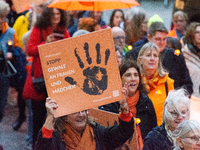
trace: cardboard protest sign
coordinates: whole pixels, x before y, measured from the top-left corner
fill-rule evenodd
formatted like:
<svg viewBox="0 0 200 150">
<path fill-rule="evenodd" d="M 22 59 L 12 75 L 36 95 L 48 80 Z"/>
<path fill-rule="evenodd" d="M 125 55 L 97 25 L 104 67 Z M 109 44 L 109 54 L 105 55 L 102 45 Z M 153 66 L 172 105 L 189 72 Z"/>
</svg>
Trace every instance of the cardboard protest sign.
<svg viewBox="0 0 200 150">
<path fill-rule="evenodd" d="M 122 87 L 114 46 L 111 29 L 107 29 L 99 31 L 79 36 L 58 41 L 48 44 L 41 45 L 38 47 L 44 76 L 48 94 L 48 96 L 54 99 L 58 103 L 59 107 L 55 112 L 55 117 L 57 117 L 95 107 L 124 99 L 122 92 Z"/>
<path fill-rule="evenodd" d="M 99 124 L 106 127 L 115 125 L 119 123 L 118 120 L 119 120 L 118 118 L 118 114 L 113 113 L 97 109 L 90 109 L 89 112 L 89 116 L 93 118 L 95 122 L 101 123 Z M 118 150 L 139 150 L 138 148 L 136 134 L 136 127 L 134 127 L 135 130 L 133 136 L 128 140 L 121 146 L 115 149 Z"/>
</svg>

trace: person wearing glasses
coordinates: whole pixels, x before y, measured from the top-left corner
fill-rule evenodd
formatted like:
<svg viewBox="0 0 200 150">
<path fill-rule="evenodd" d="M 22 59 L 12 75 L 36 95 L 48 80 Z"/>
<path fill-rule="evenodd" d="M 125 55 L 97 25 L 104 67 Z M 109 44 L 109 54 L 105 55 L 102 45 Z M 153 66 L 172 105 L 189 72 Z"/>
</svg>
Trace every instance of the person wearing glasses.
<svg viewBox="0 0 200 150">
<path fill-rule="evenodd" d="M 174 80 L 168 77 L 168 73 L 163 69 L 161 61 L 161 58 L 159 57 L 160 53 L 159 49 L 157 45 L 151 42 L 144 44 L 139 53 L 137 62 L 140 69 L 142 75 L 143 81 L 146 85 L 148 92 L 148 96 L 151 100 L 154 106 L 157 118 L 157 123 L 159 127 L 162 123 L 162 117 L 164 108 L 164 104 L 169 91 L 174 89 Z"/>
<path fill-rule="evenodd" d="M 64 116 L 59 117 L 55 119 L 55 125 L 54 122 L 54 112 L 58 107 L 57 103 L 52 98 L 48 97 L 45 104 L 47 112 L 47 117 L 45 122 L 42 128 L 39 133 L 37 141 L 35 146 L 35 150 L 75 150 L 73 149 L 80 150 L 110 150 L 116 148 L 120 146 L 124 143 L 133 135 L 134 129 L 134 123 L 133 116 L 130 112 L 125 99 L 125 100 L 120 101 L 120 107 L 121 113 L 119 116 L 119 125 L 107 127 L 101 126 L 100 124 L 93 121 L 88 117 L 88 110 L 78 112 Z M 126 84 L 123 88 L 122 92 L 124 93 L 125 97 L 127 97 L 128 91 L 128 85 Z"/>
<path fill-rule="evenodd" d="M 169 92 L 166 100 L 164 106 L 163 116 L 163 120 L 162 125 L 156 127 L 151 131 L 150 131 L 146 137 L 145 136 L 143 150 L 169 150 L 173 149 L 173 143 L 175 140 L 173 137 L 180 124 L 184 121 L 189 119 L 190 115 L 190 100 L 188 96 L 189 96 L 186 90 L 182 88 L 177 90 L 173 90 Z"/>
<path fill-rule="evenodd" d="M 166 47 L 167 39 L 167 35 L 168 31 L 165 26 L 162 22 L 154 22 L 149 26 L 147 36 L 148 41 L 156 44 L 159 48 L 161 61 L 164 68 L 168 73 L 169 71 L 169 77 L 174 80 L 174 88 L 179 88 L 183 87 L 184 88 L 188 91 L 190 95 L 193 93 L 193 85 L 188 69 L 186 65 L 184 56 L 183 55 L 180 50 L 176 50 L 172 49 Z M 125 55 L 125 58 L 131 58 L 135 60 L 137 60 L 138 54 L 143 45 L 140 46 L 135 48 L 134 48 Z"/>
<path fill-rule="evenodd" d="M 173 17 L 172 21 L 173 19 L 173 23 L 174 27 L 171 31 L 170 30 L 167 36 L 180 39 L 185 35 L 186 29 L 188 18 L 186 13 L 182 11 L 178 11 L 174 13 Z"/>
<path fill-rule="evenodd" d="M 188 67 L 189 71 L 193 84 L 193 96 L 200 98 L 200 82 L 199 78 L 196 77 L 199 76 L 200 76 L 200 23 L 196 22 L 192 22 L 188 27 L 186 31 L 186 34 L 184 38 L 183 37 L 184 45 L 184 46 L 182 50 L 185 58 L 187 67 Z"/>
<path fill-rule="evenodd" d="M 175 146 L 174 150 L 199 150 L 200 148 L 200 123 L 198 121 L 192 120 L 189 120 L 182 122 L 178 130 L 178 134 L 176 136 Z"/>
<path fill-rule="evenodd" d="M 119 46 L 121 50 L 120 51 L 121 55 L 122 53 L 122 58 L 124 58 L 125 54 L 129 51 L 128 49 L 128 45 L 125 44 L 125 37 L 126 39 L 124 30 L 119 27 L 114 27 L 112 28 L 111 29 L 112 33 L 114 42 L 114 44 Z"/>
</svg>

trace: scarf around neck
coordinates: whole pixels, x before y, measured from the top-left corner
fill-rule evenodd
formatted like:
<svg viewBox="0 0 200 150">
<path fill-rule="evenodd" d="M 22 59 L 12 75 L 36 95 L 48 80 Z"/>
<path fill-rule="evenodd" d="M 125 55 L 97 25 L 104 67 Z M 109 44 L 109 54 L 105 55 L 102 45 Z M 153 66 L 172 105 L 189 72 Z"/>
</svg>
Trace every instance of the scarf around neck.
<svg viewBox="0 0 200 150">
<path fill-rule="evenodd" d="M 82 137 L 79 134 L 76 130 L 67 123 L 65 125 L 66 131 L 61 137 L 63 142 L 65 143 L 66 150 L 86 150 L 90 149 L 91 150 L 95 150 L 96 148 L 96 141 L 95 143 L 93 128 L 88 124 L 86 124 L 86 126 L 83 132 Z"/>
<path fill-rule="evenodd" d="M 131 113 L 132 113 L 134 117 L 136 117 L 137 111 L 137 110 L 136 106 L 139 100 L 139 97 L 140 93 L 138 89 L 135 94 L 136 95 L 134 95 L 131 97 L 127 96 L 127 103 Z M 136 131 L 137 141 L 139 148 L 139 150 L 142 150 L 143 146 L 143 142 L 141 134 L 141 130 L 140 129 L 139 124 L 136 124 Z"/>
<path fill-rule="evenodd" d="M 156 71 L 151 79 L 147 79 L 143 74 L 142 77 L 143 81 L 146 85 L 147 90 L 150 91 L 153 89 L 155 89 L 159 80 L 159 75 L 157 69 Z"/>
</svg>

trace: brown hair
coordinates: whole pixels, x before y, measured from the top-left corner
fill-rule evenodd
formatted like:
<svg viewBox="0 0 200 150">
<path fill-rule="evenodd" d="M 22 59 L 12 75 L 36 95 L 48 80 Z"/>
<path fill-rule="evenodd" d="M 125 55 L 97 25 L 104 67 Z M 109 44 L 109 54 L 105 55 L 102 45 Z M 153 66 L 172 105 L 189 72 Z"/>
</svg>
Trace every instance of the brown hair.
<svg viewBox="0 0 200 150">
<path fill-rule="evenodd" d="M 151 38 L 152 37 L 157 33 L 155 32 L 165 32 L 167 35 L 168 31 L 167 28 L 165 26 L 162 22 L 154 22 L 149 26 L 148 31 L 148 36 L 149 34 Z"/>
<path fill-rule="evenodd" d="M 44 29 L 50 26 L 51 26 L 51 18 L 53 14 L 53 9 L 55 8 L 50 8 L 46 7 L 46 9 L 45 7 L 41 15 L 38 19 L 35 25 L 35 26 L 39 28 Z M 59 27 L 63 28 L 67 28 L 68 23 L 69 19 L 69 16 L 67 12 L 63 10 L 59 9 L 58 10 L 60 11 L 61 15 L 61 19 L 58 25 Z"/>
<path fill-rule="evenodd" d="M 120 75 L 122 79 L 123 74 L 130 68 L 135 68 L 137 71 L 139 75 L 139 81 L 138 90 L 141 92 L 143 92 L 147 94 L 148 93 L 145 85 L 142 80 L 140 70 L 136 62 L 137 61 L 135 61 L 131 59 L 125 59 L 119 67 L 120 71 Z"/>
<path fill-rule="evenodd" d="M 195 32 L 197 27 L 200 26 L 200 23 L 198 22 L 194 22 L 190 24 L 187 29 L 186 32 L 184 39 L 183 38 L 184 43 L 191 44 L 197 45 L 196 44 L 196 43 L 194 39 L 195 37 Z"/>
<path fill-rule="evenodd" d="M 120 9 L 115 9 L 112 13 L 110 19 L 110 26 L 111 28 L 114 27 L 113 21 L 114 19 L 115 13 L 119 11 L 120 12 L 122 13 L 123 21 L 125 21 L 124 14 L 124 12 Z"/>
<path fill-rule="evenodd" d="M 142 39 L 144 36 L 144 32 L 142 30 L 142 26 L 144 19 L 145 21 L 146 16 L 145 12 L 141 11 L 137 13 L 133 15 L 133 16 L 130 22 L 126 28 L 126 33 L 127 43 L 129 44 L 133 44 L 140 39 Z"/>
<path fill-rule="evenodd" d="M 82 29 L 85 30 L 90 31 L 88 32 L 93 32 L 94 30 L 95 24 L 93 19 L 89 17 L 87 18 L 80 18 L 79 21 L 78 26 L 78 30 Z"/>
</svg>

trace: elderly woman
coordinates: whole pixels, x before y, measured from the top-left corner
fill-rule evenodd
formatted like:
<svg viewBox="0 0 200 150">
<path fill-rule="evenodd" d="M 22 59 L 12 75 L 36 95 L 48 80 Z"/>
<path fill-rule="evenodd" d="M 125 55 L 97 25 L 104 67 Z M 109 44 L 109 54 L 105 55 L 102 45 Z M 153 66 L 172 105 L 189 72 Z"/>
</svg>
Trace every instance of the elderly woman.
<svg viewBox="0 0 200 150">
<path fill-rule="evenodd" d="M 142 81 L 139 68 L 136 63 L 135 61 L 128 59 L 123 62 L 120 66 L 120 74 L 122 81 L 122 85 L 126 84 L 127 82 L 129 86 L 128 91 L 127 103 L 131 112 L 132 113 L 134 117 L 138 118 L 142 121 L 140 123 L 136 125 L 136 127 L 138 138 L 140 142 L 138 143 L 140 147 L 141 148 L 143 144 L 143 140 L 146 136 L 152 129 L 153 128 L 157 126 L 157 123 L 155 111 L 152 103 L 148 96 L 146 94 L 146 89 Z M 100 109 L 116 113 L 119 113 L 119 104 L 120 103 L 117 102 L 102 106 L 98 107 Z"/>
<path fill-rule="evenodd" d="M 9 81 L 9 77 L 3 74 L 6 69 L 5 70 L 6 64 L 6 59 L 11 60 L 12 60 L 15 51 L 19 46 L 18 40 L 14 29 L 9 27 L 8 23 L 6 21 L 6 17 L 8 14 L 10 10 L 10 8 L 8 4 L 4 1 L 1 0 L 0 3 L 0 84 L 1 82 L 0 91 L 0 122 L 2 121 L 3 115 L 4 106 L 5 106 L 7 100 L 9 85 L 10 85 Z M 8 41 L 11 41 L 11 46 L 8 45 Z M 22 68 L 21 68 L 22 70 L 24 69 Z"/>
<path fill-rule="evenodd" d="M 147 86 L 147 88 L 149 91 L 148 95 L 149 97 L 152 101 L 155 109 L 157 118 L 157 122 L 158 126 L 162 124 L 162 116 L 164 108 L 164 103 L 169 91 L 174 89 L 174 81 L 170 78 L 169 78 L 167 73 L 164 70 L 162 66 L 160 57 L 159 56 L 160 52 L 158 47 L 154 43 L 148 42 L 150 43 L 145 44 L 140 51 L 138 57 L 138 61 L 137 61 L 141 71 L 143 78 L 143 79 Z"/>
<path fill-rule="evenodd" d="M 79 112 L 56 118 L 54 127 L 53 129 L 53 124 L 54 117 L 53 110 L 58 108 L 57 102 L 51 99 L 52 98 L 47 98 L 46 100 L 47 118 L 45 123 L 42 129 L 39 134 L 38 139 L 36 143 L 35 150 L 75 150 L 73 149 L 80 150 L 111 150 L 121 145 L 125 142 L 130 138 L 134 131 L 134 121 L 132 115 L 129 111 L 127 106 L 126 99 L 121 101 L 120 102 L 121 114 L 119 115 L 120 121 L 119 125 L 113 126 L 107 128 L 95 122 L 91 121 L 88 117 L 88 110 Z M 128 83 L 124 87 L 122 92 L 124 93 L 125 97 L 127 97 L 128 91 Z"/>
<path fill-rule="evenodd" d="M 174 150 L 199 150 L 200 148 L 200 123 L 198 121 L 192 120 L 189 120 L 182 122 L 178 130 L 178 133 L 176 139 L 175 146 Z"/>
<path fill-rule="evenodd" d="M 33 114 L 33 146 L 36 140 L 37 136 L 37 135 L 43 124 L 45 120 L 46 116 L 45 102 L 46 96 L 45 88 L 44 87 L 43 91 L 35 88 L 37 87 L 33 85 L 32 78 L 36 78 L 35 79 L 43 77 L 43 74 L 40 60 L 39 55 L 38 46 L 46 43 L 50 43 L 64 38 L 69 38 L 70 36 L 67 30 L 66 31 L 67 21 L 67 15 L 65 11 L 63 10 L 58 9 L 54 8 L 44 8 L 42 13 L 41 15 L 37 20 L 31 32 L 27 48 L 27 54 L 32 57 L 33 57 L 32 68 L 29 72 L 25 85 L 24 89 L 23 94 L 24 99 L 31 99 L 32 110 Z"/>
<path fill-rule="evenodd" d="M 173 148 L 173 144 L 174 138 L 173 140 L 172 134 L 179 126 L 180 123 L 185 120 L 188 120 L 190 115 L 190 100 L 187 93 L 184 89 L 180 89 L 178 90 L 170 91 L 168 94 L 167 98 L 164 105 L 163 118 L 163 122 L 161 126 L 158 126 L 155 128 L 150 132 L 149 133 L 144 140 L 144 145 L 143 150 L 169 150 Z"/>
<path fill-rule="evenodd" d="M 185 45 L 184 46 L 183 50 L 182 48 L 183 55 L 184 55 L 187 67 L 189 70 L 190 76 L 192 80 L 193 84 L 193 95 L 196 97 L 200 98 L 200 81 L 198 77 L 199 75 L 200 77 L 200 23 L 196 22 L 192 22 L 187 29 L 186 34 L 183 40 Z"/>
</svg>

